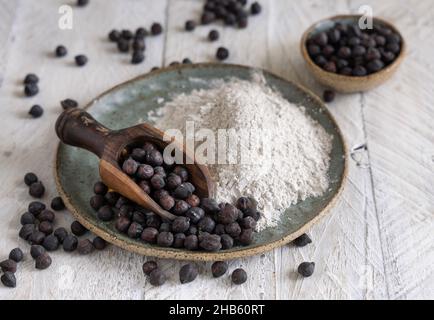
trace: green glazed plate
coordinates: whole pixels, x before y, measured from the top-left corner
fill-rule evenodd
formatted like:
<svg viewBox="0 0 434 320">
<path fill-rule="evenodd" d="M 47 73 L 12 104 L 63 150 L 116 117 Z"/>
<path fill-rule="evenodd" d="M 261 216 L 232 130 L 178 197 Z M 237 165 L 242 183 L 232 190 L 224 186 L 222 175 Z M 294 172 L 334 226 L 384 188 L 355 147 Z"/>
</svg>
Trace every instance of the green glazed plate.
<svg viewBox="0 0 434 320">
<path fill-rule="evenodd" d="M 215 261 L 224 260 L 259 254 L 290 242 L 308 229 L 333 206 L 342 188 L 346 177 L 347 161 L 345 144 L 337 124 L 320 99 L 309 91 L 289 81 L 278 77 L 261 69 L 268 85 L 281 92 L 284 98 L 291 102 L 305 106 L 307 113 L 321 125 L 333 138 L 329 175 L 331 183 L 327 192 L 320 197 L 312 197 L 288 208 L 282 215 L 282 219 L 278 225 L 255 234 L 254 241 L 251 245 L 244 247 L 236 247 L 218 252 L 189 251 L 180 249 L 164 248 L 144 243 L 139 240 L 131 239 L 114 229 L 114 222 L 102 222 L 97 219 L 96 214 L 89 204 L 89 200 L 93 193 L 93 184 L 99 179 L 98 166 L 98 158 L 89 152 L 60 143 L 55 160 L 55 174 L 58 190 L 68 208 L 77 220 L 93 232 L 113 244 L 128 250 L 149 256 L 174 259 Z M 87 106 L 89 112 L 100 122 L 111 129 L 119 129 L 136 125 L 138 121 L 153 123 L 146 117 L 149 111 L 156 110 L 162 106 L 162 97 L 166 103 L 176 94 L 188 93 L 195 89 L 207 88 L 211 80 L 218 79 L 228 80 L 232 77 L 249 80 L 253 72 L 259 70 L 243 66 L 226 64 L 197 64 L 193 65 L 181 65 L 155 71 L 117 86 L 98 97 Z"/>
</svg>

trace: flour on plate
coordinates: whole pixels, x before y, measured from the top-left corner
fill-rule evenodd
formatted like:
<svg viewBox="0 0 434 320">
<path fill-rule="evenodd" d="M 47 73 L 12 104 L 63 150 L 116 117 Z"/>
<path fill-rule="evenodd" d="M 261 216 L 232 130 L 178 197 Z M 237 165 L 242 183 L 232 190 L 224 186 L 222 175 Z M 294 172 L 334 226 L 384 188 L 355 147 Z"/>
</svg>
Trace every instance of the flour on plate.
<svg viewBox="0 0 434 320">
<path fill-rule="evenodd" d="M 180 94 L 175 96 L 156 112 L 152 112 L 148 115 L 159 129 L 180 129 L 184 134 L 187 121 L 194 121 L 195 131 L 204 128 L 210 129 L 215 133 L 220 129 L 230 129 L 239 136 L 243 132 L 250 131 L 248 146 L 240 142 L 239 148 L 228 152 L 228 157 L 237 164 L 212 164 L 208 166 L 217 186 L 216 200 L 234 203 L 239 196 L 250 196 L 258 200 L 258 207 L 263 215 L 258 224 L 258 231 L 276 225 L 285 209 L 301 200 L 322 195 L 329 187 L 328 173 L 332 143 L 332 138 L 319 124 L 306 114 L 304 107 L 289 102 L 282 97 L 280 93 L 267 86 L 262 75 L 256 72 L 250 81 L 235 79 L 229 81 L 217 80 L 212 82 L 209 89 L 195 90 L 188 94 Z M 251 161 L 240 161 L 243 158 Z"/>
</svg>

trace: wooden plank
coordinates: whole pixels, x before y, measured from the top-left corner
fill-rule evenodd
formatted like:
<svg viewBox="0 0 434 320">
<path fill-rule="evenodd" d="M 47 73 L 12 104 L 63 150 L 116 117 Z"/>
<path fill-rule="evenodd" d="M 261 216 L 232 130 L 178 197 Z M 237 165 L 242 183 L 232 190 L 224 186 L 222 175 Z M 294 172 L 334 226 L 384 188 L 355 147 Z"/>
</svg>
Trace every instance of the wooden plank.
<svg viewBox="0 0 434 320">
<path fill-rule="evenodd" d="M 431 3 L 422 1 L 353 1 L 352 5 L 367 4 L 372 6 L 375 15 L 384 17 L 396 25 L 403 34 L 408 44 L 408 53 L 405 61 L 396 76 L 380 88 L 362 95 L 363 112 L 371 162 L 372 178 L 375 189 L 376 213 L 379 225 L 381 245 L 383 250 L 387 284 L 391 299 L 432 299 L 434 295 L 434 236 L 433 232 L 434 220 L 434 196 L 432 192 L 434 177 L 433 165 L 434 145 L 434 109 L 432 103 L 433 99 L 434 67 L 432 60 L 434 41 L 429 32 L 433 27 L 434 14 Z"/>
<path fill-rule="evenodd" d="M 14 39 L 11 34 L 19 3 L 18 1 L 14 1 L 0 0 L 0 6 L 3 10 L 0 10 L 0 68 L 0 89 L 3 82 L 3 76 L 5 65 L 6 67 L 8 57 L 7 52 L 7 48 L 9 47 L 10 43 L 14 41 Z"/>
<path fill-rule="evenodd" d="M 261 15 L 251 19 L 249 29 L 245 30 L 224 27 L 216 24 L 197 27 L 193 33 L 184 31 L 185 20 L 193 19 L 197 21 L 200 17 L 200 12 L 203 5 L 203 1 L 187 0 L 172 0 L 169 5 L 168 22 L 168 33 L 165 54 L 165 63 L 168 64 L 173 61 L 179 61 L 188 56 L 193 62 L 215 61 L 215 53 L 218 46 L 226 46 L 230 51 L 230 57 L 228 61 L 233 63 L 250 64 L 264 68 L 264 58 L 267 54 L 267 47 L 262 50 L 256 50 L 254 55 L 250 49 L 265 45 L 267 41 L 268 9 Z M 248 272 L 249 277 L 248 284 L 241 286 L 231 285 L 229 275 L 213 280 L 210 271 L 210 263 L 201 265 L 203 273 L 198 280 L 191 284 L 180 286 L 177 277 L 178 270 L 183 263 L 166 261 L 164 267 L 172 274 L 170 283 L 165 285 L 163 289 L 147 287 L 145 297 L 153 299 L 164 299 L 168 298 L 181 299 L 272 299 L 276 298 L 274 267 L 274 257 L 271 252 L 265 255 L 232 261 L 230 265 L 230 271 L 241 266 Z M 220 40 L 214 43 L 207 41 L 207 35 L 211 29 L 217 29 L 220 33 Z M 272 5 L 268 2 L 266 8 Z"/>
<path fill-rule="evenodd" d="M 102 92 L 117 84 L 148 71 L 153 65 L 161 65 L 164 42 L 163 36 L 153 38 L 148 41 L 147 59 L 145 63 L 137 66 L 129 64 L 130 56 L 117 53 L 114 45 L 106 40 L 108 32 L 113 28 L 136 28 L 142 25 L 148 27 L 155 21 L 165 24 L 166 1 L 119 1 L 115 0 L 93 1 L 85 8 L 73 8 L 73 30 L 62 30 L 58 29 L 58 8 L 66 2 L 61 0 L 40 2 L 23 0 L 20 4 L 12 35 L 14 41 L 5 46 L 9 58 L 4 75 L 4 80 L 0 98 L 0 117 L 2 125 L 0 160 L 1 164 L 0 177 L 2 184 L 0 191 L 1 220 L 0 229 L 2 236 L 0 243 L 0 253 L 3 257 L 18 244 L 27 251 L 26 261 L 20 266 L 17 275 L 19 284 L 16 290 L 9 290 L 0 285 L 0 298 L 26 299 L 99 298 L 142 299 L 144 279 L 141 270 L 142 257 L 113 247 L 106 252 L 97 253 L 90 257 L 80 257 L 75 254 L 69 255 L 60 251 L 53 254 L 53 266 L 47 271 L 38 271 L 34 269 L 32 260 L 28 254 L 28 246 L 18 238 L 19 218 L 31 200 L 22 179 L 25 172 L 34 171 L 45 184 L 47 192 L 42 201 L 49 202 L 56 193 L 53 178 L 53 155 L 58 140 L 53 130 L 54 122 L 61 111 L 59 101 L 68 97 L 78 100 L 82 106 Z M 23 98 L 21 80 L 29 71 L 40 75 L 40 94 L 33 98 Z M 40 103 L 45 109 L 44 117 L 34 120 L 28 119 L 27 114 L 31 104 Z M 52 53 L 57 44 L 64 44 L 69 50 L 68 56 L 62 59 L 53 58 Z M 89 63 L 83 68 L 75 67 L 73 57 L 81 52 L 89 56 Z M 59 213 L 59 224 L 68 225 L 72 220 L 70 215 Z M 6 20 L 0 20 L 1 26 L 6 25 Z M 8 30 L 4 26 L 1 35 Z"/>
<path fill-rule="evenodd" d="M 384 274 L 381 250 L 378 244 L 378 233 L 372 198 L 372 187 L 368 170 L 356 166 L 355 162 L 349 160 L 349 172 L 347 184 L 340 200 L 325 219 L 312 228 L 309 234 L 313 240 L 312 244 L 303 248 L 297 248 L 290 246 L 275 250 L 277 297 L 281 299 L 379 299 L 386 298 Z M 321 1 L 304 1 L 300 2 L 274 1 L 268 33 L 272 36 L 268 39 L 269 62 L 272 70 L 281 75 L 314 90 L 320 97 L 324 88 L 318 85 L 309 73 L 307 73 L 299 50 L 299 41 L 304 30 L 317 20 L 340 13 L 346 13 L 349 9 L 346 1 L 325 2 Z M 360 100 L 359 95 L 338 95 L 337 99 L 329 105 L 329 109 L 335 117 L 345 137 L 348 147 L 365 143 Z M 303 279 L 296 273 L 297 265 L 303 261 L 315 261 L 317 270 L 310 279 Z"/>
</svg>

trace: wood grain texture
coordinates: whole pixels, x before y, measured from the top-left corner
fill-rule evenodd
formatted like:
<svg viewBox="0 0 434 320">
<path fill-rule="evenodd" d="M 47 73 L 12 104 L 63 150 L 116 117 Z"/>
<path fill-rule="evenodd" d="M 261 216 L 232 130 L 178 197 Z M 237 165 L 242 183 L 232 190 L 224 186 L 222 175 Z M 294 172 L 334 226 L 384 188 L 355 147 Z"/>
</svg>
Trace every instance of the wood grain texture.
<svg viewBox="0 0 434 320">
<path fill-rule="evenodd" d="M 230 49 L 230 62 L 263 67 L 277 74 L 301 83 L 321 95 L 323 88 L 316 83 L 306 69 L 299 51 L 299 40 L 304 30 L 317 20 L 337 14 L 356 13 L 361 4 L 371 4 L 375 14 L 388 19 L 400 29 L 407 41 L 408 55 L 397 74 L 380 88 L 363 94 L 339 95 L 329 107 L 341 128 L 349 146 L 367 144 L 368 149 L 359 153 L 363 166 L 350 161 L 349 179 L 341 199 L 332 213 L 311 230 L 312 244 L 303 248 L 283 247 L 267 254 L 231 262 L 230 270 L 243 265 L 249 272 L 249 280 L 244 286 L 232 286 L 228 278 L 212 279 L 208 263 L 201 263 L 202 275 L 193 283 L 179 286 L 177 273 L 182 262 L 160 261 L 170 278 L 162 288 L 153 288 L 142 275 L 141 264 L 146 258 L 113 247 L 85 258 L 60 252 L 53 253 L 53 265 L 50 270 L 36 271 L 28 254 L 17 274 L 19 285 L 14 291 L 0 287 L 0 299 L 19 298 L 173 299 L 410 299 L 434 299 L 434 197 L 432 191 L 434 176 L 434 114 L 432 85 L 434 81 L 434 39 L 430 36 L 434 27 L 434 14 L 431 1 L 411 0 L 386 0 L 381 2 L 366 0 L 307 1 L 263 0 L 264 13 L 251 19 L 248 30 L 237 30 L 216 26 L 199 27 L 192 34 L 183 30 L 185 20 L 198 17 L 202 2 L 195 0 L 139 1 L 95 0 L 86 8 L 74 10 L 74 30 L 62 31 L 57 28 L 58 8 L 64 1 L 59 0 L 37 2 L 29 0 L 13 1 L 0 0 L 0 58 L 0 74 L 4 79 L 0 92 L 1 153 L 0 226 L 0 254 L 3 258 L 17 245 L 29 249 L 17 236 L 20 214 L 24 212 L 30 200 L 22 180 L 23 174 L 30 170 L 36 172 L 47 186 L 46 202 L 55 194 L 52 167 L 53 152 L 57 141 L 53 128 L 55 119 L 60 112 L 59 101 L 70 96 L 84 105 L 102 91 L 148 70 L 153 66 L 189 57 L 194 61 L 213 61 L 217 47 L 223 45 Z M 141 25 L 149 25 L 154 21 L 161 21 L 169 30 L 168 35 L 148 41 L 147 62 L 138 66 L 129 65 L 129 56 L 118 54 L 105 38 L 111 28 L 135 28 Z M 41 78 L 41 93 L 33 99 L 22 98 L 21 80 L 27 72 L 36 72 Z M 294 272 L 301 261 L 316 261 L 316 271 L 310 279 L 302 279 Z M 27 111 L 32 103 L 41 103 L 45 108 L 44 118 L 27 120 Z M 89 65 L 82 70 L 72 65 L 72 56 L 83 52 L 90 57 Z M 69 55 L 64 59 L 55 59 L 50 56 L 56 45 L 62 43 L 68 47 Z M 212 44 L 206 38 L 211 27 L 221 31 L 221 40 Z M 70 223 L 71 219 L 66 212 L 58 214 L 60 224 Z"/>
</svg>

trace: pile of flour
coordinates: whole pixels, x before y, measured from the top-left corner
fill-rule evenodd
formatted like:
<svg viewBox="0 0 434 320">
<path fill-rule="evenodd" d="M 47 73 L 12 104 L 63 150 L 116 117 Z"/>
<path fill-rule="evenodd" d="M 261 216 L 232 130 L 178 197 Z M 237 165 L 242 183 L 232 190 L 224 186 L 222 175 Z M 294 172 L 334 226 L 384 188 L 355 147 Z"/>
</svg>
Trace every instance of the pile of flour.
<svg viewBox="0 0 434 320">
<path fill-rule="evenodd" d="M 256 199 L 263 216 L 258 225 L 258 230 L 276 225 L 283 210 L 294 204 L 311 196 L 321 196 L 329 186 L 328 172 L 332 141 L 332 137 L 317 123 L 305 113 L 305 108 L 288 102 L 277 92 L 267 86 L 262 74 L 254 74 L 251 81 L 233 79 L 229 82 L 215 81 L 211 83 L 210 89 L 193 91 L 189 94 L 181 94 L 174 97 L 155 113 L 151 113 L 147 116 L 162 130 L 179 129 L 184 133 L 187 121 L 194 121 L 195 129 L 208 128 L 215 132 L 219 129 L 234 129 L 239 136 L 241 132 L 252 129 L 247 147 L 244 143 L 236 150 L 231 162 L 237 164 L 210 164 L 209 168 L 217 186 L 216 200 L 221 201 L 234 202 L 239 196 L 250 196 Z M 252 161 L 241 161 L 242 156 Z M 246 151 L 250 147 L 251 152 Z"/>
</svg>

